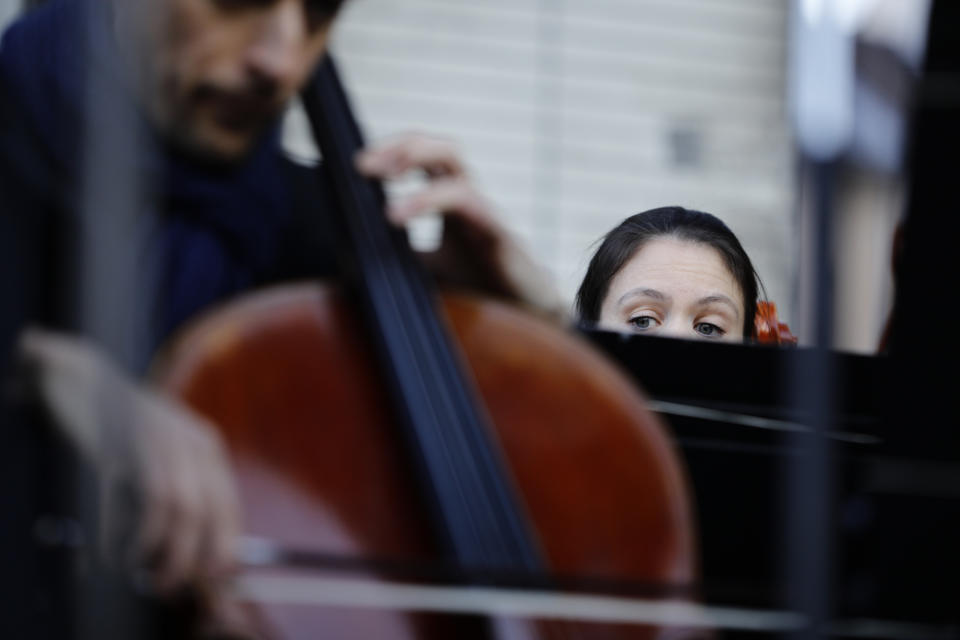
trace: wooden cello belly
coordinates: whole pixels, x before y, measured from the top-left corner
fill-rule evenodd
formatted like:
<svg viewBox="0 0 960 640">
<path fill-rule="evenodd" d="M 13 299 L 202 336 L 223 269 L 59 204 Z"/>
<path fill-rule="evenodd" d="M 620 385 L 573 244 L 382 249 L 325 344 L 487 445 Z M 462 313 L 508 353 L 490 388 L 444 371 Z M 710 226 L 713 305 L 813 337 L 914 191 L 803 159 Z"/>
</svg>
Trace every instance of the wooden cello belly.
<svg viewBox="0 0 960 640">
<path fill-rule="evenodd" d="M 349 558 L 363 557 L 433 567 L 439 560 L 425 509 L 360 320 L 336 289 L 306 284 L 273 289 L 238 300 L 193 324 L 162 357 L 156 381 L 217 424 L 233 459 L 245 517 L 244 532 L 283 545 Z M 694 530 L 684 474 L 665 433 L 633 388 L 611 365 L 566 333 L 505 305 L 458 295 L 446 295 L 442 306 L 493 424 L 508 467 L 552 574 L 588 579 L 689 585 L 695 578 Z M 287 618 L 264 615 L 283 637 L 406 637 L 423 631 L 422 622 L 399 616 L 330 611 L 322 631 L 303 607 L 285 606 Z"/>
</svg>

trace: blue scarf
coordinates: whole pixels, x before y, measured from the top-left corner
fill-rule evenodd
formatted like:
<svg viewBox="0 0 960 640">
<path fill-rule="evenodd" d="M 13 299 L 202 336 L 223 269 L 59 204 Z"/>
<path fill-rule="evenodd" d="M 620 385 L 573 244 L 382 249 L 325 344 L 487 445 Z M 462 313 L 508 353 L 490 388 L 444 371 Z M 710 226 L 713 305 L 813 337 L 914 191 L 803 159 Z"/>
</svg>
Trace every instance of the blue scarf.
<svg viewBox="0 0 960 640">
<path fill-rule="evenodd" d="M 151 190 L 143 212 L 154 228 L 142 253 L 154 267 L 157 292 L 152 334 L 157 342 L 209 304 L 244 290 L 269 277 L 278 258 L 280 235 L 290 216 L 290 205 L 278 142 L 278 127 L 266 136 L 241 165 L 226 167 L 210 167 L 169 151 L 140 116 L 136 118 L 147 142 L 135 169 Z M 23 126 L 30 128 L 41 149 L 36 150 L 44 161 L 46 175 L 39 176 L 37 188 L 76 193 L 80 186 L 87 71 L 94 65 L 115 83 L 107 86 L 135 110 L 117 71 L 110 68 L 119 55 L 99 0 L 53 0 L 25 16 L 7 31 L 0 46 L 0 89 L 21 107 Z M 64 198 L 62 215 L 78 216 L 76 198 Z"/>
</svg>

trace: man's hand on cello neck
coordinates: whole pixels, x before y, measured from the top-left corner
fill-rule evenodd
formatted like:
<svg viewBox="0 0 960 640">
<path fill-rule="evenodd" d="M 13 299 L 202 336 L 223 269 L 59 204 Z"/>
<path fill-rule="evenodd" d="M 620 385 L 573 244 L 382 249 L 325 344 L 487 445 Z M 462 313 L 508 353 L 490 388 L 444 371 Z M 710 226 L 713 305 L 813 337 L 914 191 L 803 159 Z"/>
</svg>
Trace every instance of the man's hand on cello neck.
<svg viewBox="0 0 960 640">
<path fill-rule="evenodd" d="M 443 212 L 443 238 L 436 251 L 421 254 L 427 265 L 442 284 L 469 289 L 515 302 L 538 314 L 562 324 L 569 321 L 568 305 L 564 303 L 549 274 L 498 221 L 492 204 L 476 187 L 455 144 L 447 139 L 408 132 L 367 148 L 356 159 L 357 168 L 366 175 L 383 180 L 398 179 L 412 172 L 422 172 L 428 182 L 419 192 L 389 204 L 387 214 L 394 224 L 400 225 L 433 212 Z"/>
</svg>

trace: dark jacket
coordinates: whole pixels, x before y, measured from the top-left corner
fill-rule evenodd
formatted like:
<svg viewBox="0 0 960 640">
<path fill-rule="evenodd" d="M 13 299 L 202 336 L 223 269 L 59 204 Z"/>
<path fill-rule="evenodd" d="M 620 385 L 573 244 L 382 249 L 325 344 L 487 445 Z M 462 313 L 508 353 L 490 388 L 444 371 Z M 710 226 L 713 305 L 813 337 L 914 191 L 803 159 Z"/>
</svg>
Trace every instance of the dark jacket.
<svg viewBox="0 0 960 640">
<path fill-rule="evenodd" d="M 281 156 L 276 129 L 265 136 L 247 160 L 234 167 L 211 167 L 177 154 L 152 132 L 133 104 L 112 67 L 117 57 L 109 31 L 89 0 L 52 0 L 16 22 L 4 35 L 0 50 L 0 367 L 4 392 L 17 377 L 12 355 L 17 334 L 28 323 L 72 331 L 77 323 L 81 216 L 101 213 L 90 208 L 90 143 L 123 134 L 138 138 L 137 154 L 117 167 L 115 157 L 100 157 L 98 189 L 120 189 L 132 178 L 145 188 L 132 199 L 138 235 L 120 241 L 134 244 L 132 269 L 142 270 L 147 311 L 142 317 L 151 350 L 184 322 L 215 303 L 257 287 L 290 279 L 331 276 L 335 271 L 325 213 L 330 208 L 327 188 L 314 171 L 295 165 Z M 8 634 L 5 626 L 25 624 L 30 630 L 22 637 L 59 637 L 71 625 L 55 607 L 56 597 L 38 583 L 50 554 L 38 553 L 32 541 L 37 516 L 55 508 L 58 477 L 65 463 L 53 433 L 38 427 L 34 410 L 6 392 L 0 396 L 0 566 L 4 567 L 0 596 L 9 606 L 0 627 L 2 637 L 20 637 L 19 630 Z M 126 128 L 99 113 L 90 114 L 89 106 L 100 102 L 117 111 Z M 86 250 L 111 251 L 116 247 L 104 246 Z"/>
</svg>

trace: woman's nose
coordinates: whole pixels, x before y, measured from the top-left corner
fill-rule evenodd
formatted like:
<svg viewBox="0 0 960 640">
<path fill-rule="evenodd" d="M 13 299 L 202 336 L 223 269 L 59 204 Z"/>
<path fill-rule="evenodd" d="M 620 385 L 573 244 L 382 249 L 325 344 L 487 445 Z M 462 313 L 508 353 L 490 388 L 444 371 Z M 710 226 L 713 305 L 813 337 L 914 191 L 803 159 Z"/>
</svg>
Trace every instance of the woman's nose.
<svg viewBox="0 0 960 640">
<path fill-rule="evenodd" d="M 695 333 L 690 330 L 681 319 L 673 317 L 668 317 L 661 325 L 656 334 L 663 337 L 680 338 L 687 338 L 696 337 Z"/>
</svg>

